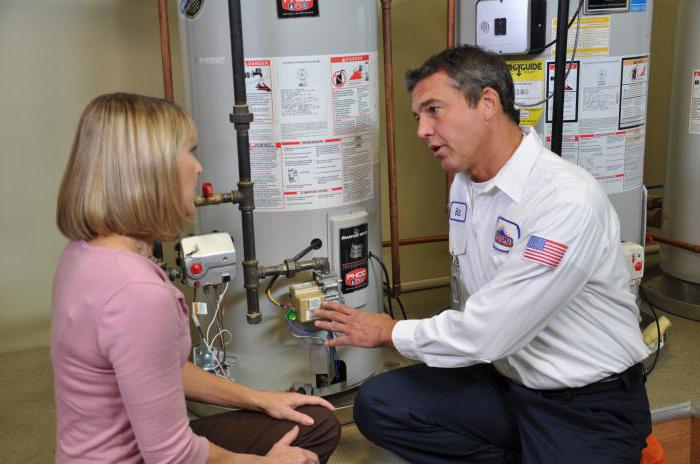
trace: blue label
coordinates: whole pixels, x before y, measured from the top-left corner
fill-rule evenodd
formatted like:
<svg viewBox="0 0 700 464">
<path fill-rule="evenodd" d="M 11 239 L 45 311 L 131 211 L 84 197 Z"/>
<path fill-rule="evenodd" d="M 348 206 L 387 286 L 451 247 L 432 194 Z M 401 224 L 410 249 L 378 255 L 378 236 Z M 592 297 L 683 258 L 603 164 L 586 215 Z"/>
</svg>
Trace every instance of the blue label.
<svg viewBox="0 0 700 464">
<path fill-rule="evenodd" d="M 646 12 L 647 8 L 648 0 L 631 0 L 631 12 Z"/>
</svg>

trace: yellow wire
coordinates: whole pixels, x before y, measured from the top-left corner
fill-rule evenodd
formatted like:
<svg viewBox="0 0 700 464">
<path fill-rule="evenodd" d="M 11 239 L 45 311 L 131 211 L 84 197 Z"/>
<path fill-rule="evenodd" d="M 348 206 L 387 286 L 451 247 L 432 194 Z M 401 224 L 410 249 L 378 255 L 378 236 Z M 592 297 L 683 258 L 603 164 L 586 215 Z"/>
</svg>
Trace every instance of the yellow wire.
<svg viewBox="0 0 700 464">
<path fill-rule="evenodd" d="M 268 289 L 266 293 L 267 293 L 268 298 L 272 303 L 281 308 L 284 308 L 284 306 L 272 296 L 271 289 Z"/>
</svg>

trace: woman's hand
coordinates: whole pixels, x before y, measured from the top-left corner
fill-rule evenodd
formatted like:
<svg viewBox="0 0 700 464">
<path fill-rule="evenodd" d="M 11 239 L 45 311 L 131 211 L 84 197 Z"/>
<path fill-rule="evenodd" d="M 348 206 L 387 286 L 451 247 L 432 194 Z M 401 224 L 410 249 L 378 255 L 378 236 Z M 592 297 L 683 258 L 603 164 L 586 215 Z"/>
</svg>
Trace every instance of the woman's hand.
<svg viewBox="0 0 700 464">
<path fill-rule="evenodd" d="M 297 437 L 299 432 L 299 427 L 295 425 L 292 429 L 283 436 L 270 450 L 265 457 L 265 462 L 271 464 L 319 464 L 319 460 L 316 454 L 310 451 L 297 447 L 290 446 Z"/>
<path fill-rule="evenodd" d="M 296 410 L 296 408 L 306 405 L 318 405 L 326 408 L 332 411 L 335 410 L 334 406 L 323 398 L 315 396 L 304 395 L 297 393 L 264 392 L 260 391 L 258 401 L 259 408 L 269 416 L 273 418 L 292 421 L 307 426 L 313 425 L 314 421 L 311 417 Z"/>
</svg>

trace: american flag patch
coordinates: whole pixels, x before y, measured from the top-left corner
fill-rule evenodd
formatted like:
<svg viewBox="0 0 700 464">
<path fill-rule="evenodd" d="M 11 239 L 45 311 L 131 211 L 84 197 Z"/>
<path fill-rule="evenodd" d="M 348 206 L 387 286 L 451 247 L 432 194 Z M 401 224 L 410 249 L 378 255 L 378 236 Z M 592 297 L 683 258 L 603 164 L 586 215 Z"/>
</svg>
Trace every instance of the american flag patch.
<svg viewBox="0 0 700 464">
<path fill-rule="evenodd" d="M 530 238 L 527 244 L 523 257 L 523 259 L 543 264 L 551 268 L 555 268 L 559 265 L 567 250 L 568 246 L 558 242 L 533 235 Z"/>
</svg>

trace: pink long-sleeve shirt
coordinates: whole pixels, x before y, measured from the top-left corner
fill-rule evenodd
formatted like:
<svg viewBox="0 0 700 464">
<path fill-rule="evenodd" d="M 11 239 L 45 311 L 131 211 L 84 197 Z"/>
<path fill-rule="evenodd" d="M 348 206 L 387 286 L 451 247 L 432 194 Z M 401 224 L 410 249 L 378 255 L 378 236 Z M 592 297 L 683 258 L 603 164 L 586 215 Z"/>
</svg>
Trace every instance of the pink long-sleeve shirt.
<svg viewBox="0 0 700 464">
<path fill-rule="evenodd" d="M 187 310 L 182 295 L 169 281 L 161 269 L 144 257 L 128 251 L 91 246 L 81 240 L 68 243 L 59 262 L 54 280 L 51 355 L 53 363 L 57 417 L 57 435 L 56 458 L 59 463 L 115 462 L 124 463 L 205 463 L 208 457 L 208 440 L 193 434 L 188 422 L 181 373 L 191 346 Z"/>
</svg>

